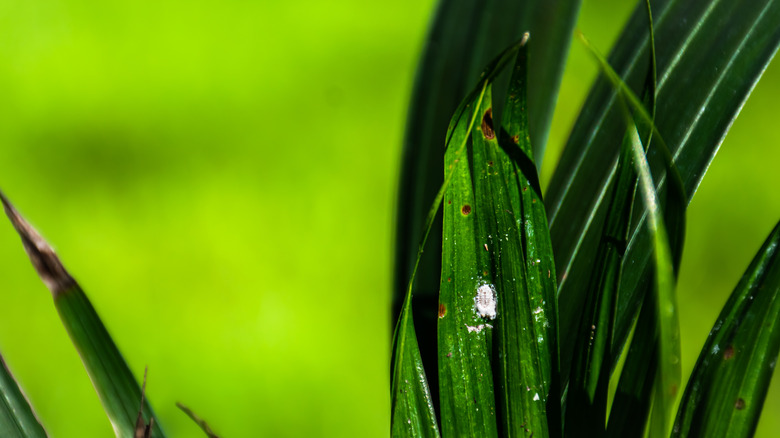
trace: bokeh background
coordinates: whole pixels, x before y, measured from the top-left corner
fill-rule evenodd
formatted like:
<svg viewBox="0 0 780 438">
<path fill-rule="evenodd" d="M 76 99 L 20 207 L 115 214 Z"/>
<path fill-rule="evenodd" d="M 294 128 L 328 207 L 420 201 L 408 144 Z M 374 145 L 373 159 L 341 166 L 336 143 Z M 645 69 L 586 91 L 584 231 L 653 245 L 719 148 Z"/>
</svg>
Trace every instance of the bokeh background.
<svg viewBox="0 0 780 438">
<path fill-rule="evenodd" d="M 290 436 L 383 437 L 389 429 L 390 283 L 394 207 L 403 125 L 415 67 L 434 4 L 433 0 L 398 0 L 391 2 L 289 0 L 252 2 L 233 0 L 163 1 L 3 0 L 0 11 L 0 187 L 57 248 L 66 265 L 83 286 L 139 378 L 149 365 L 148 394 L 169 436 L 200 436 L 196 426 L 173 405 L 177 400 L 189 405 L 225 437 Z M 775 98 L 780 90 L 780 65 L 772 64 L 745 107 L 690 206 L 686 247 L 679 286 L 685 375 L 689 374 L 713 321 L 748 262 L 780 216 L 780 195 L 772 163 L 780 162 Z M 53 437 L 111 436 L 112 430 L 52 305 L 49 293 L 35 275 L 11 227 L 0 222 L 0 350 Z M 542 182 L 548 181 L 560 150 L 597 70 L 582 45 L 573 43 L 543 167 Z M 603 52 L 607 52 L 633 5 L 625 0 L 584 0 L 579 26 Z M 758 436 L 777 436 L 780 389 L 776 378 Z"/>
</svg>

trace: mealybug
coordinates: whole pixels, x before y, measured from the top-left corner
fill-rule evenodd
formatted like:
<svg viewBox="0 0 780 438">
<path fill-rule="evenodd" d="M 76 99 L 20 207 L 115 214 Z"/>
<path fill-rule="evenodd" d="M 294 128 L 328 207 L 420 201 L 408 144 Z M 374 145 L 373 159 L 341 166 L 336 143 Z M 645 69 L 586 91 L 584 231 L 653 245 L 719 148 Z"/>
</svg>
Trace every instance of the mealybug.
<svg viewBox="0 0 780 438">
<path fill-rule="evenodd" d="M 478 316 L 491 319 L 495 319 L 497 313 L 496 308 L 497 304 L 496 299 L 496 290 L 494 286 L 490 284 L 482 284 L 477 290 L 474 300 L 475 306 Z"/>
</svg>

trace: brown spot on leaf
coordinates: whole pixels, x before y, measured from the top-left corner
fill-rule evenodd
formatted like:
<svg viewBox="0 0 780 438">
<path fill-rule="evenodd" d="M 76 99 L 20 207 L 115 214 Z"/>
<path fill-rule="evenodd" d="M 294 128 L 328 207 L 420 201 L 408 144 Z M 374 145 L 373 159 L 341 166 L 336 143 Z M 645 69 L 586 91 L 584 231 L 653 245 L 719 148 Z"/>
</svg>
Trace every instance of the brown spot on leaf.
<svg viewBox="0 0 780 438">
<path fill-rule="evenodd" d="M 494 164 L 494 163 L 492 160 L 487 162 L 488 166 L 492 167 Z"/>
<path fill-rule="evenodd" d="M 738 398 L 735 404 L 735 409 L 740 410 L 744 409 L 745 407 L 745 403 L 744 399 L 740 398 Z"/>
<path fill-rule="evenodd" d="M 467 204 L 464 204 L 461 209 L 461 213 L 465 216 L 469 215 L 471 212 L 471 206 Z"/>
<path fill-rule="evenodd" d="M 447 281 L 450 282 L 453 280 L 450 278 L 448 278 Z"/>
<path fill-rule="evenodd" d="M 446 357 L 450 358 L 451 356 L 452 358 L 452 352 L 448 352 L 450 353 L 447 353 Z"/>
<path fill-rule="evenodd" d="M 484 137 L 489 140 L 494 139 L 495 135 L 493 127 L 492 112 L 492 108 L 488 108 L 484 114 L 482 120 L 481 127 Z"/>
<path fill-rule="evenodd" d="M 439 304 L 438 312 L 438 316 L 439 318 L 443 318 L 447 313 L 446 306 L 442 303 Z"/>
<path fill-rule="evenodd" d="M 723 358 L 726 362 L 727 361 L 733 358 L 735 354 L 735 350 L 733 346 L 729 346 L 724 350 L 723 354 Z"/>
<path fill-rule="evenodd" d="M 519 135 L 516 135 L 512 137 L 512 141 L 516 144 L 519 144 L 519 137 L 520 139 Z"/>
</svg>

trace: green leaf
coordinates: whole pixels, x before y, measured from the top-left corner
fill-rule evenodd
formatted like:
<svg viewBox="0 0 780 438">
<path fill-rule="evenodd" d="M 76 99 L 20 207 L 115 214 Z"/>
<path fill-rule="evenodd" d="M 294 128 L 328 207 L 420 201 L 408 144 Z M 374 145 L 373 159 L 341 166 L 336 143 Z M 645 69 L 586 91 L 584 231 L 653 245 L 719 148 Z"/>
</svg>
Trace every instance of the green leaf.
<svg viewBox="0 0 780 438">
<path fill-rule="evenodd" d="M 523 215 L 518 208 L 521 190 L 529 188 L 520 186 L 512 158 L 500 147 L 494 125 L 490 84 L 486 81 L 481 94 L 467 99 L 464 112 L 473 116 L 466 118 L 455 115 L 449 144 L 462 144 L 468 147 L 448 147 L 445 153 L 446 173 L 454 175 L 444 193 L 444 230 L 439 321 L 439 369 L 442 427 L 445 436 L 525 436 L 529 434 L 544 437 L 549 435 L 546 412 L 549 384 L 545 377 L 551 375 L 548 332 L 549 324 L 545 312 L 552 308 L 541 296 L 533 297 L 527 290 L 522 235 L 517 219 Z M 526 60 L 523 46 L 518 56 L 521 69 Z"/>
<path fill-rule="evenodd" d="M 657 367 L 657 311 L 655 294 L 647 293 L 636 324 L 624 365 L 621 372 L 609 416 L 606 436 L 610 438 L 635 437 L 643 436 L 649 416 Z"/>
<path fill-rule="evenodd" d="M 432 432 L 436 427 L 433 403 L 430 395 L 412 318 L 412 292 L 415 286 L 415 279 L 430 232 L 445 193 L 457 172 L 449 171 L 436 195 L 423 224 L 424 231 L 417 249 L 417 255 L 408 284 L 403 307 L 394 335 L 394 351 L 392 380 L 391 384 L 393 419 L 391 423 L 392 433 L 404 436 L 417 431 L 404 426 L 398 422 L 405 418 L 408 426 L 414 423 L 420 426 L 416 429 L 437 435 L 439 431 Z M 458 107 L 448 130 L 446 148 L 454 140 L 459 154 L 465 151 L 468 138 L 476 120 L 477 112 L 469 109 L 475 103 L 478 107 L 484 97 L 488 85 L 516 53 L 525 39 L 508 48 L 483 71 L 479 84 Z M 401 386 L 408 383 L 410 377 L 416 382 L 409 389 Z M 460 132 L 458 137 L 453 136 L 455 132 Z M 465 130 L 465 134 L 459 131 Z"/>
<path fill-rule="evenodd" d="M 619 92 L 624 116 L 629 129 L 629 143 L 639 181 L 638 187 L 644 207 L 642 219 L 648 218 L 645 222 L 651 237 L 654 271 L 653 284 L 655 293 L 658 336 L 658 375 L 655 382 L 655 395 L 650 423 L 652 436 L 667 437 L 671 426 L 671 417 L 681 379 L 679 323 L 675 293 L 675 268 L 661 208 L 661 202 L 656 191 L 646 155 L 647 146 L 643 147 L 638 130 L 625 102 L 629 102 L 640 118 L 649 128 L 648 138 L 651 138 L 656 129 L 651 118 L 633 93 L 611 68 L 604 58 L 585 42 Z M 685 196 L 678 170 L 666 153 L 667 173 L 672 175 L 674 201 L 667 204 L 676 223 L 684 225 L 684 207 L 682 200 Z M 622 343 L 613 343 L 612 358 L 606 357 L 608 366 L 617 360 Z M 630 320 L 631 315 L 626 315 L 617 308 L 615 320 Z M 656 138 L 662 152 L 666 152 L 665 142 L 657 132 Z M 655 79 L 648 81 L 651 94 L 655 89 Z M 651 40 L 651 60 L 654 59 L 654 45 Z M 623 263 L 622 274 L 631 264 Z M 653 31 L 651 18 L 650 33 L 652 39 Z M 656 76 L 651 72 L 650 78 Z M 628 290 L 629 294 L 636 291 Z"/>
<path fill-rule="evenodd" d="M 559 367 L 557 304 L 557 289 L 554 260 L 546 213 L 542 199 L 529 130 L 529 116 L 526 103 L 527 89 L 527 61 L 526 50 L 520 49 L 511 78 L 502 120 L 502 129 L 498 138 L 503 153 L 501 158 L 503 174 L 507 180 L 507 187 L 512 210 L 523 214 L 514 218 L 523 242 L 523 258 L 525 262 L 526 285 L 529 302 L 532 306 L 534 334 L 538 344 L 540 367 L 545 394 L 548 428 L 551 436 L 561 436 L 561 395 Z M 528 52 L 532 54 L 536 43 L 535 39 L 528 47 Z"/>
<path fill-rule="evenodd" d="M 410 103 L 404 139 L 402 168 L 399 191 L 395 251 L 393 321 L 397 321 L 406 293 L 406 286 L 416 260 L 416 251 L 424 230 L 422 225 L 444 176 L 441 146 L 451 117 L 462 98 L 479 79 L 479 73 L 495 55 L 521 37 L 522 32 L 529 30 L 536 41 L 530 55 L 529 80 L 531 84 L 528 102 L 531 138 L 538 161 L 542 155 L 562 73 L 581 0 L 564 0 L 553 3 L 541 0 L 516 1 L 512 0 L 441 0 L 437 7 L 422 53 Z M 415 319 L 424 362 L 431 369 L 436 367 L 436 354 L 426 354 L 436 350 L 436 308 L 438 296 L 441 255 L 438 251 L 429 251 L 424 254 L 415 286 Z M 434 223 L 431 247 L 441 247 L 441 218 Z M 434 392 L 437 387 L 434 374 L 430 376 Z M 502 113 L 495 110 L 496 118 Z"/>
<path fill-rule="evenodd" d="M 621 156 L 618 162 L 618 176 L 612 189 L 609 211 L 602 235 L 582 317 L 577 335 L 568 392 L 565 428 L 566 436 L 599 436 L 603 434 L 606 420 L 607 399 L 610 376 L 611 339 L 614 331 L 615 305 L 620 277 L 620 272 L 631 215 L 631 204 L 637 180 L 633 165 L 634 157 L 631 145 L 631 137 L 628 133 L 624 139 Z"/>
<path fill-rule="evenodd" d="M 754 433 L 780 349 L 780 228 L 779 223 L 771 233 L 753 260 L 728 300 L 713 327 L 698 359 L 680 405 L 673 433 L 674 437 L 709 436 L 747 437 Z"/>
<path fill-rule="evenodd" d="M 440 437 L 433 404 L 428 386 L 426 375 L 422 362 L 412 319 L 411 295 L 409 295 L 400 317 L 394 338 L 394 351 L 393 374 L 391 386 L 392 405 L 391 428 L 391 436 L 396 437 Z"/>
<path fill-rule="evenodd" d="M 38 420 L 33 410 L 10 371 L 7 367 L 4 360 L 0 356 L 0 398 L 3 400 L 0 403 L 0 436 L 12 438 L 31 438 L 46 437 L 47 435 L 43 427 Z"/>
<path fill-rule="evenodd" d="M 675 403 L 681 380 L 679 324 L 675 292 L 675 278 L 671 251 L 655 187 L 637 130 L 631 132 L 633 157 L 639 179 L 639 190 L 648 213 L 647 225 L 653 241 L 652 251 L 654 258 L 655 273 L 654 280 L 656 296 L 656 310 L 658 321 L 659 340 L 658 345 L 658 375 L 655 385 L 656 390 L 651 418 L 651 435 L 658 437 L 667 437 L 671 428 L 672 409 Z"/>
<path fill-rule="evenodd" d="M 489 102 L 489 89 L 486 81 L 478 99 L 468 99 L 464 109 L 472 117 L 464 118 L 456 114 L 453 120 L 458 120 L 452 130 L 451 141 L 462 146 L 446 148 L 445 161 L 451 180 L 444 191 L 444 229 L 438 327 L 439 379 L 442 431 L 445 436 L 498 436 L 498 430 L 493 382 L 492 320 L 496 315 L 495 286 L 490 285 L 490 258 L 487 252 L 487 231 L 477 229 L 477 208 L 471 171 L 475 164 L 472 158 L 474 147 L 465 147 L 469 140 L 476 116 L 480 114 L 483 99 Z M 483 289 L 484 310 L 481 317 L 477 313 L 475 296 L 479 287 Z M 484 248 L 479 248 L 478 235 L 484 239 Z"/>
<path fill-rule="evenodd" d="M 661 0 L 652 2 L 655 19 L 658 78 L 656 125 L 671 149 L 689 201 L 731 124 L 776 50 L 780 39 L 780 0 L 750 0 L 703 2 L 692 2 L 685 0 Z M 585 299 L 587 279 L 591 271 L 608 205 L 607 189 L 616 175 L 617 141 L 624 127 L 615 92 L 607 80 L 602 78 L 594 86 L 575 125 L 550 185 L 546 199 L 559 281 L 560 332 L 572 332 Z M 618 298 L 615 344 L 622 345 L 631 328 L 650 278 L 649 264 L 652 244 L 647 233 L 641 232 L 643 215 L 638 215 L 632 227 L 626 258 L 634 261 L 633 266 L 623 270 L 620 291 L 627 291 Z M 648 62 L 648 41 L 645 5 L 641 2 L 613 49 L 610 62 L 634 91 L 641 96 Z M 648 154 L 661 201 L 666 195 L 665 165 L 657 165 L 658 148 L 656 143 Z M 573 349 L 573 338 L 562 338 L 561 361 L 564 373 L 568 369 Z M 676 223 L 667 223 L 675 258 L 681 235 Z"/>
<path fill-rule="evenodd" d="M 154 416 L 151 407 L 147 401 L 142 398 L 142 391 L 124 359 L 83 291 L 66 270 L 52 248 L 40 235 L 16 210 L 4 196 L 0 195 L 6 213 L 23 242 L 26 251 L 39 276 L 52 293 L 55 306 L 90 377 L 117 436 L 131 438 L 135 436 L 136 422 L 140 406 L 146 424 Z M 165 437 L 158 422 L 154 422 L 153 433 L 155 437 Z"/>
<path fill-rule="evenodd" d="M 658 375 L 658 330 L 659 322 L 658 318 L 657 293 L 647 293 L 643 302 L 620 376 L 609 416 L 606 435 L 609 437 L 642 436 L 646 428 L 653 396 L 653 389 L 657 384 L 656 379 Z M 654 30 L 652 8 L 649 0 L 645 1 L 648 17 L 650 67 L 645 82 L 645 91 L 651 114 L 645 150 L 649 144 L 655 129 L 655 118 L 657 79 Z M 624 90 L 623 95 L 631 100 L 634 96 L 601 56 L 593 50 L 607 76 L 612 76 L 611 82 Z M 633 107 L 641 112 L 643 106 L 635 101 Z M 674 176 L 679 178 L 679 174 L 675 168 Z M 682 221 L 685 213 L 681 211 Z M 681 192 L 682 183 L 678 183 Z M 656 425 L 659 417 L 656 413 Z M 620 350 L 616 344 L 615 351 Z"/>
</svg>

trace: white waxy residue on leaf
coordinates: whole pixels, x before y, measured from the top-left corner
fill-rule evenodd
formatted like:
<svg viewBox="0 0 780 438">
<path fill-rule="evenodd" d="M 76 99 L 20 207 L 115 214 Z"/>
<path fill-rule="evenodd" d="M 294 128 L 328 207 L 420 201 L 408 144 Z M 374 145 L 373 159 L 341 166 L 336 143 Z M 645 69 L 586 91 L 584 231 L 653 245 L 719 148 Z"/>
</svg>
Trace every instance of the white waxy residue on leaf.
<svg viewBox="0 0 780 438">
<path fill-rule="evenodd" d="M 497 304 L 496 299 L 496 290 L 494 286 L 490 284 L 482 284 L 477 290 L 474 300 L 476 312 L 481 317 L 491 319 L 495 319 L 497 313 L 496 308 Z"/>
</svg>

